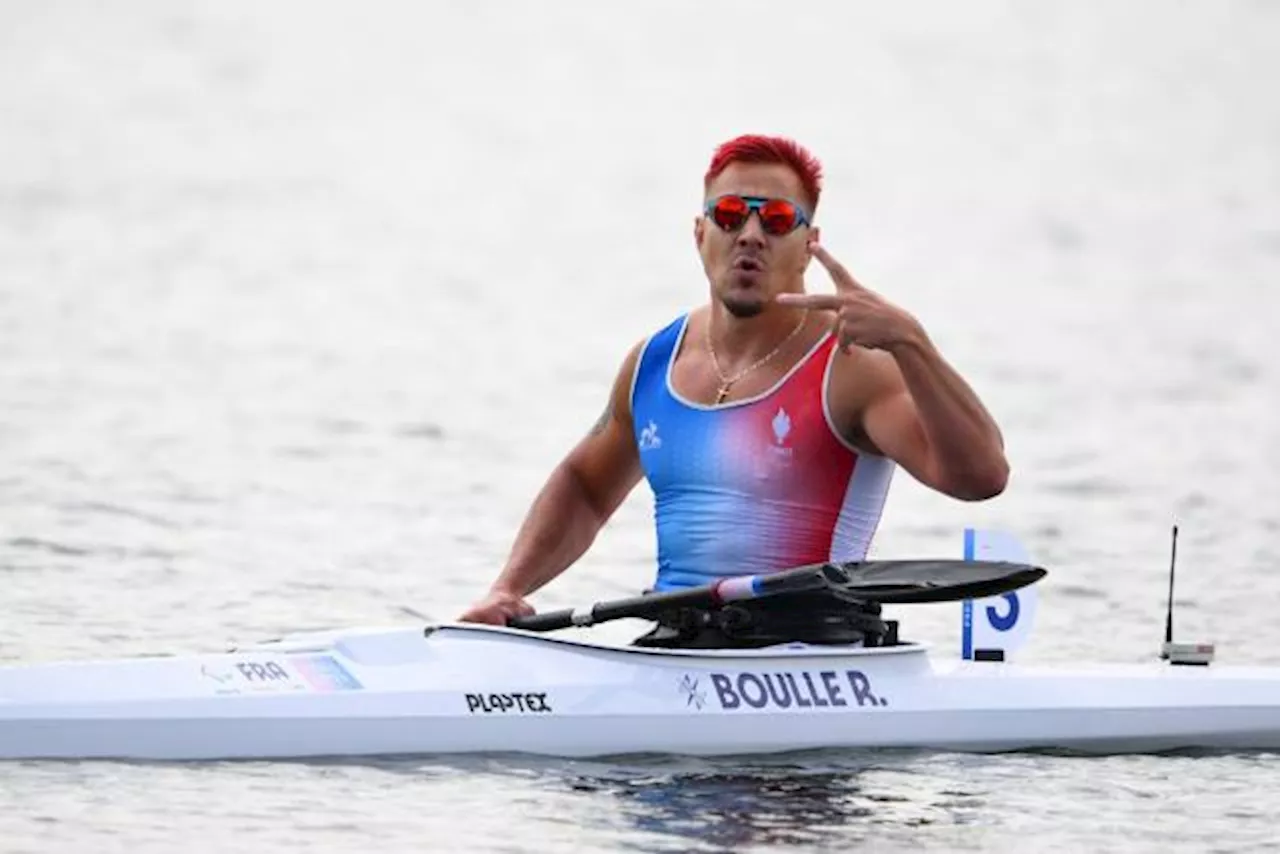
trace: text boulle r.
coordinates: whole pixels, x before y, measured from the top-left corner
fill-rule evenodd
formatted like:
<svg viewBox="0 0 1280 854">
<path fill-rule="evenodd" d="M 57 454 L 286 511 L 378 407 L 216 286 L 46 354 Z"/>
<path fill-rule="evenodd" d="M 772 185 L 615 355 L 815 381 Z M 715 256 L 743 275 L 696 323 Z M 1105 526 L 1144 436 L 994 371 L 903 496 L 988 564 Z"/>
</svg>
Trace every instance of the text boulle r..
<svg viewBox="0 0 1280 854">
<path fill-rule="evenodd" d="M 874 693 L 869 677 L 860 670 L 849 670 L 842 673 L 836 671 L 767 673 L 709 674 L 721 709 L 728 710 L 744 708 L 765 709 L 844 707 L 873 707 L 888 706 L 889 700 Z"/>
</svg>

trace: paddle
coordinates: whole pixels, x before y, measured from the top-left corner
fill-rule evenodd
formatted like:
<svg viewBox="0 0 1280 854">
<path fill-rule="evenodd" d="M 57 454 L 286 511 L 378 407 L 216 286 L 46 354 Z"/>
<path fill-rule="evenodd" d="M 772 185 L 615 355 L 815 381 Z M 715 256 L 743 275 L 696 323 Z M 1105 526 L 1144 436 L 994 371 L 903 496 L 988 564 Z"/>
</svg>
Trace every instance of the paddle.
<svg viewBox="0 0 1280 854">
<path fill-rule="evenodd" d="M 729 602 L 805 592 L 827 591 L 836 597 L 883 604 L 943 602 L 983 598 L 1011 591 L 1033 583 L 1046 574 L 1043 568 L 1011 562 L 928 559 L 924 560 L 894 560 L 813 564 L 766 574 L 729 577 L 706 586 L 656 593 L 595 604 L 586 608 L 565 609 L 508 620 L 507 626 L 532 631 L 550 631 L 576 626 L 587 626 L 623 618 L 653 619 L 669 609 L 685 607 L 714 608 Z"/>
</svg>

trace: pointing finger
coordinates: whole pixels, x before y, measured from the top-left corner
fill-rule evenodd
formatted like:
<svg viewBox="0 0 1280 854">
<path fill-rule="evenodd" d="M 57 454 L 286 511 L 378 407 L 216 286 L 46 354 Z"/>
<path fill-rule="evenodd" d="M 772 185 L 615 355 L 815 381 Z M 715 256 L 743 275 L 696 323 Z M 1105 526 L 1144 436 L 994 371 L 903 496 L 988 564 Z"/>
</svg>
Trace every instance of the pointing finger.
<svg viewBox="0 0 1280 854">
<path fill-rule="evenodd" d="M 819 310 L 840 310 L 845 303 L 839 295 L 819 294 L 781 293 L 775 297 L 775 303 L 781 305 L 789 307 L 814 309 Z"/>
<path fill-rule="evenodd" d="M 813 242 L 809 246 L 811 254 L 826 268 L 838 290 L 843 291 L 861 289 L 861 285 L 856 280 L 840 262 L 833 258 L 829 252 L 817 242 Z"/>
</svg>

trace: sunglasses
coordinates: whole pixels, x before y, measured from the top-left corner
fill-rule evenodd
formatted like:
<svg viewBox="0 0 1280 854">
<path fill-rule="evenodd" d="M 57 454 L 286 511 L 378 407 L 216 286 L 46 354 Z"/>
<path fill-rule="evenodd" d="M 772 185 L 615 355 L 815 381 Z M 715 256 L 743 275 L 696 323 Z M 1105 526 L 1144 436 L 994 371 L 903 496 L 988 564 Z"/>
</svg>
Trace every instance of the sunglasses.
<svg viewBox="0 0 1280 854">
<path fill-rule="evenodd" d="M 731 194 L 718 197 L 708 202 L 705 212 L 719 228 L 727 232 L 736 232 L 745 226 L 753 210 L 757 213 L 764 231 L 773 236 L 784 236 L 802 225 L 809 225 L 808 218 L 798 205 L 786 199 L 735 195 Z"/>
</svg>

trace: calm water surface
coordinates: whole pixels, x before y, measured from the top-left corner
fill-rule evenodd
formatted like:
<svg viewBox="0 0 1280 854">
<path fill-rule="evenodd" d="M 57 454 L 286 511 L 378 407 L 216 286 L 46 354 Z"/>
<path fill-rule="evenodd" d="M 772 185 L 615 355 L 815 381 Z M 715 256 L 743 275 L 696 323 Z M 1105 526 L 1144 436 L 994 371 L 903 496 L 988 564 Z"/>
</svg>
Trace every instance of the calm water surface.
<svg viewBox="0 0 1280 854">
<path fill-rule="evenodd" d="M 653 2 L 630 5 L 152 2 L 0 5 L 0 660 L 33 660 L 208 649 L 298 628 L 406 621 L 403 606 L 448 619 L 487 586 L 545 472 L 596 417 L 617 364 L 631 343 L 705 295 L 689 232 L 705 161 L 716 142 L 747 129 L 793 133 L 826 159 L 829 185 L 821 213 L 826 245 L 865 282 L 916 313 L 1001 420 L 1015 472 L 1008 492 L 993 502 L 964 506 L 898 477 L 876 548 L 880 556 L 958 555 L 965 524 L 1011 529 L 1049 569 L 1029 660 L 1149 658 L 1160 641 L 1169 525 L 1181 524 L 1179 628 L 1218 643 L 1220 660 L 1280 663 L 1280 480 L 1280 372 L 1274 352 L 1280 281 L 1280 7 L 1265 3 L 806 5 Z M 0 850 L 621 850 L 1261 850 L 1280 842 L 1280 758 L 1268 755 L 1084 758 L 826 753 L 745 761 L 544 762 L 508 757 L 339 764 L 9 764 L 0 769 Z M 537 598 L 543 608 L 629 594 L 649 582 L 653 557 L 650 494 L 641 487 L 581 564 Z M 958 610 L 929 605 L 901 613 L 907 633 L 954 653 Z"/>
</svg>

